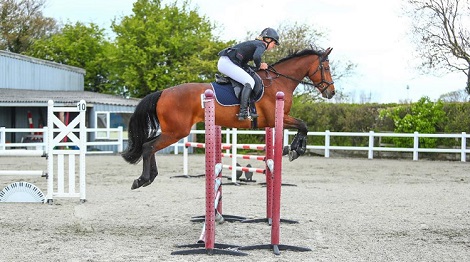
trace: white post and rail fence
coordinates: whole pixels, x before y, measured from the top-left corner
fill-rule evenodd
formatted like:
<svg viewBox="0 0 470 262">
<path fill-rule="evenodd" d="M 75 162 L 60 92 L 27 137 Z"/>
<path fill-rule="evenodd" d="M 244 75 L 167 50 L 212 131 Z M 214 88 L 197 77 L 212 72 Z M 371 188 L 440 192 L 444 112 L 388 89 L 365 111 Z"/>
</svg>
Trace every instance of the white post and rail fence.
<svg viewBox="0 0 470 262">
<path fill-rule="evenodd" d="M 415 132 L 414 133 L 366 132 L 332 132 L 327 130 L 323 132 L 308 132 L 308 142 L 315 138 L 323 137 L 324 144 L 318 145 L 307 145 L 307 150 L 319 150 L 323 152 L 324 157 L 329 158 L 332 151 L 338 150 L 355 151 L 366 151 L 369 159 L 374 159 L 374 152 L 387 152 L 412 153 L 412 160 L 419 160 L 419 153 L 436 153 L 459 154 L 461 162 L 466 162 L 467 156 L 470 152 L 470 145 L 467 145 L 467 141 L 470 137 L 466 132 L 450 134 L 427 134 Z M 45 154 L 47 146 L 47 136 L 41 136 L 43 141 L 24 143 L 6 143 L 6 138 L 9 133 L 37 133 L 47 134 L 47 127 L 41 128 L 10 128 L 0 127 L 0 156 L 17 155 L 19 151 L 23 156 L 35 156 L 41 153 Z M 116 146 L 117 151 L 87 151 L 87 154 L 102 153 L 119 153 L 123 151 L 125 141 L 123 127 L 115 128 L 86 128 L 87 137 L 91 137 L 90 133 L 103 132 L 114 132 L 116 139 L 88 141 L 86 143 L 87 147 L 112 146 Z M 458 141 L 458 146 L 448 147 L 430 148 L 420 147 L 419 138 L 435 138 L 440 139 L 449 138 Z M 234 128 L 222 130 L 222 134 L 225 135 L 225 143 L 230 144 L 234 141 L 240 140 L 238 135 L 264 135 L 265 130 L 238 130 Z M 367 145 L 361 146 L 353 146 L 331 145 L 331 140 L 335 137 L 368 137 L 368 141 Z M 397 147 L 392 144 L 384 145 L 376 140 L 383 140 L 383 138 L 408 138 L 413 139 L 413 148 Z M 204 130 L 192 130 L 189 136 L 171 146 L 172 150 L 174 154 L 179 154 L 184 146 L 194 134 L 204 134 Z M 284 146 L 288 146 L 290 141 L 297 132 L 289 130 L 284 130 Z M 19 150 L 14 148 L 30 149 L 28 150 Z M 38 137 L 38 135 L 31 135 L 31 137 Z M 67 142 L 60 145 L 67 146 Z M 230 153 L 229 148 L 226 153 Z M 79 130 L 72 130 L 75 132 Z"/>
<path fill-rule="evenodd" d="M 307 145 L 307 150 L 321 151 L 324 157 L 330 157 L 332 151 L 344 150 L 347 151 L 366 151 L 369 159 L 374 159 L 374 152 L 387 152 L 412 153 L 412 160 L 419 160 L 419 153 L 435 153 L 456 154 L 460 154 L 460 161 L 467 162 L 467 155 L 470 154 L 470 145 L 467 144 L 470 134 L 463 132 L 459 134 L 425 134 L 416 132 L 412 133 L 366 132 L 332 132 L 327 130 L 323 132 L 308 132 L 308 137 L 307 141 L 311 141 L 315 138 L 322 137 L 325 144 L 317 145 Z M 0 127 L 0 156 L 15 155 L 21 154 L 25 156 L 37 156 L 39 152 L 46 153 L 47 143 L 47 135 L 40 135 L 43 139 L 39 142 L 21 143 L 6 143 L 6 138 L 9 133 L 37 133 L 47 134 L 47 127 L 39 128 L 10 128 Z M 86 128 L 86 133 L 107 132 L 115 133 L 115 139 L 88 141 L 86 142 L 87 148 L 91 147 L 108 146 L 116 146 L 116 151 L 92 151 L 88 150 L 87 154 L 121 153 L 124 149 L 124 132 L 122 127 L 115 128 Z M 421 146 L 419 142 L 419 138 L 434 138 L 441 139 L 448 138 L 456 140 L 458 145 L 451 147 L 427 148 Z M 235 128 L 222 130 L 222 134 L 225 135 L 225 143 L 230 144 L 237 140 L 238 135 L 264 135 L 264 130 L 238 130 Z M 367 145 L 361 146 L 353 146 L 331 145 L 331 140 L 335 137 L 368 137 L 368 141 Z M 392 144 L 384 145 L 377 140 L 382 140 L 385 138 L 408 138 L 413 139 L 413 148 L 397 147 Z M 204 130 L 191 130 L 191 134 L 179 142 L 170 146 L 174 154 L 179 154 L 184 146 L 194 134 L 204 134 Z M 297 132 L 289 130 L 284 130 L 284 146 L 289 145 L 290 140 Z M 14 148 L 30 149 L 20 151 Z M 61 144 L 67 147 L 67 142 Z M 229 148 L 226 153 L 230 153 Z M 72 130 L 75 132 L 79 130 Z"/>
<path fill-rule="evenodd" d="M 0 127 L 0 156 L 48 156 L 48 166 L 47 171 L 41 170 L 0 170 L 0 175 L 31 176 L 44 176 L 49 177 L 48 183 L 48 189 L 45 197 L 30 184 L 23 182 L 15 182 L 0 192 L 0 201 L 6 197 L 5 189 L 11 193 L 21 186 L 30 189 L 31 193 L 37 193 L 37 200 L 52 202 L 53 197 L 79 197 L 81 201 L 85 201 L 85 154 L 96 153 L 118 153 L 123 151 L 125 139 L 124 132 L 122 127 L 106 129 L 100 128 L 87 128 L 80 124 L 80 130 L 76 127 L 78 120 L 72 126 L 63 124 L 56 118 L 53 123 L 56 127 L 52 131 L 47 128 L 10 128 Z M 466 162 L 470 150 L 467 146 L 467 141 L 470 137 L 467 133 L 451 134 L 392 133 L 364 132 L 332 132 L 328 130 L 324 132 L 308 132 L 308 141 L 322 141 L 319 145 L 311 142 L 307 146 L 307 150 L 322 154 L 328 159 L 333 151 L 358 151 L 367 152 L 368 159 L 374 159 L 374 153 L 381 152 L 411 153 L 413 161 L 418 161 L 420 153 L 452 154 L 460 157 L 460 162 Z M 221 131 L 225 137 L 225 150 L 232 158 L 232 165 L 236 166 L 236 158 L 244 155 L 237 154 L 237 149 L 244 135 L 266 135 L 264 130 L 238 130 L 234 128 Z M 186 176 L 188 172 L 188 149 L 185 145 L 192 139 L 193 142 L 196 134 L 204 134 L 204 130 L 192 130 L 190 135 L 169 147 L 168 153 L 172 150 L 177 155 L 182 147 L 183 155 L 183 171 Z M 453 139 L 453 146 L 441 146 L 434 148 L 421 147 L 420 138 Z M 331 143 L 337 137 L 362 137 L 362 146 L 339 145 Z M 384 137 L 391 141 L 395 138 L 406 138 L 413 141 L 413 146 L 408 148 L 396 146 L 392 144 L 383 144 Z M 89 141 L 94 132 L 116 132 L 115 139 L 109 140 Z M 6 137 L 18 133 L 27 133 L 28 143 L 6 143 Z M 296 132 L 284 129 L 283 138 L 284 146 L 288 146 Z M 77 155 L 80 167 L 78 171 L 79 191 L 75 191 L 75 170 L 71 170 L 75 165 Z M 114 146 L 118 150 L 108 151 L 93 151 L 88 148 L 100 146 Z M 65 170 L 66 164 L 69 168 L 69 185 L 68 192 L 66 191 Z M 57 171 L 57 188 L 51 184 L 54 179 L 54 170 Z M 50 105 L 48 110 L 69 110 L 68 108 L 54 107 Z M 232 178 L 236 176 L 237 169 L 232 168 Z M 243 143 L 243 145 L 258 146 L 264 145 Z M 84 115 L 81 111 L 82 116 L 80 122 L 84 123 Z M 64 142 L 63 137 L 69 137 L 69 141 Z M 48 115 L 55 115 L 53 111 Z M 78 138 L 74 133 L 79 134 Z M 57 132 L 60 136 L 56 137 Z M 54 167 L 57 162 L 57 168 Z"/>
<path fill-rule="evenodd" d="M 344 150 L 349 151 L 367 151 L 368 159 L 374 159 L 374 152 L 389 152 L 412 153 L 412 160 L 419 160 L 419 153 L 440 153 L 459 154 L 461 162 L 466 162 L 467 157 L 470 153 L 470 147 L 467 147 L 467 141 L 470 137 L 470 134 L 463 132 L 459 134 L 427 134 L 415 132 L 413 133 L 395 133 L 383 132 L 385 133 L 371 131 L 369 132 L 332 132 L 328 130 L 322 132 L 308 132 L 308 137 L 307 141 L 311 141 L 317 137 L 322 137 L 325 144 L 317 145 L 307 144 L 307 150 L 323 151 L 324 157 L 329 158 L 332 151 Z M 449 138 L 457 141 L 458 146 L 433 148 L 420 147 L 420 138 L 435 138 L 442 139 Z M 222 133 L 225 137 L 226 144 L 232 144 L 231 142 L 240 140 L 239 135 L 264 135 L 264 131 L 258 130 L 237 130 L 236 128 L 223 130 Z M 335 137 L 368 137 L 368 141 L 367 145 L 361 146 L 351 146 L 331 145 L 331 140 Z M 383 140 L 383 138 L 408 138 L 413 139 L 413 147 L 397 147 L 391 143 L 385 145 L 378 141 Z M 297 131 L 284 130 L 284 146 L 288 146 L 293 137 Z M 189 141 L 188 137 L 181 142 L 173 144 L 175 154 L 179 154 L 179 148 L 184 146 Z M 190 134 L 203 134 L 205 130 L 192 130 Z"/>
</svg>

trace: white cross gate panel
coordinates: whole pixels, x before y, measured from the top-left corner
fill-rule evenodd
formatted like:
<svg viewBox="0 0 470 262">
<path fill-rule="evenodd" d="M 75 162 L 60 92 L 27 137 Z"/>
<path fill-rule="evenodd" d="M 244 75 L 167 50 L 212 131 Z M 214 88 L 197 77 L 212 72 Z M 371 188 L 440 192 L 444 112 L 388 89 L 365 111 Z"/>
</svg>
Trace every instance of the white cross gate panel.
<svg viewBox="0 0 470 262">
<path fill-rule="evenodd" d="M 47 167 L 48 171 L 47 192 L 46 198 L 48 203 L 52 203 L 54 197 L 79 197 L 81 202 L 86 202 L 86 167 L 85 160 L 87 135 L 85 118 L 86 112 L 86 103 L 83 99 L 74 107 L 54 107 L 54 102 L 49 99 L 48 106 L 48 151 L 48 159 Z M 68 123 L 63 123 L 55 113 L 79 113 Z M 78 181 L 78 191 L 77 188 L 77 179 Z"/>
</svg>

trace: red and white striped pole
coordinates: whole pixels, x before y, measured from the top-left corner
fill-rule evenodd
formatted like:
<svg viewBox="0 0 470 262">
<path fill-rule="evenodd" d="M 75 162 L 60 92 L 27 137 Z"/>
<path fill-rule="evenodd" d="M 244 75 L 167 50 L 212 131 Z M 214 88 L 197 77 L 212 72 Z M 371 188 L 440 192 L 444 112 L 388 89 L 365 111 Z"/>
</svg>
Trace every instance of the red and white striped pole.
<svg viewBox="0 0 470 262">
<path fill-rule="evenodd" d="M 222 137 L 221 132 L 221 126 L 215 126 L 215 154 L 215 160 L 216 164 L 221 163 L 222 163 L 221 142 Z M 217 204 L 217 210 L 219 214 L 223 214 L 222 209 L 223 205 L 222 204 L 222 188 L 223 187 L 219 186 L 216 193 L 220 194 L 220 197 Z M 221 171 L 217 173 L 219 174 L 215 174 L 214 181 L 217 177 L 221 182 L 222 176 L 222 171 Z M 214 114 L 214 120 L 215 118 L 215 112 Z"/>
<path fill-rule="evenodd" d="M 272 223 L 272 212 L 273 184 L 272 186 L 273 180 L 273 173 L 269 166 L 267 162 L 266 161 L 266 166 L 265 168 L 266 172 L 265 177 L 266 175 L 266 217 L 268 221 L 268 224 L 271 225 Z M 269 160 L 273 160 L 273 128 L 267 127 L 266 129 L 265 127 L 266 135 L 265 133 L 266 153 L 266 159 Z"/>
</svg>

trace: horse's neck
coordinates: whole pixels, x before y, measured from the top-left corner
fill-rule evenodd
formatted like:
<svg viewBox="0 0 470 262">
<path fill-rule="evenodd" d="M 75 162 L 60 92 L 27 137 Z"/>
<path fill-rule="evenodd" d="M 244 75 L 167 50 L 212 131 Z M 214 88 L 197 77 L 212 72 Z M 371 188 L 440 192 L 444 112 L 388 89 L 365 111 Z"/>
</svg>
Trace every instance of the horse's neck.
<svg viewBox="0 0 470 262">
<path fill-rule="evenodd" d="M 311 66 L 311 62 L 308 57 L 302 57 L 304 58 L 294 59 L 290 61 L 287 61 L 275 68 L 277 72 L 290 77 L 297 80 L 301 81 L 306 76 L 308 71 Z M 283 78 L 284 85 L 289 86 L 289 89 L 295 89 L 299 83 L 291 79 Z"/>
</svg>

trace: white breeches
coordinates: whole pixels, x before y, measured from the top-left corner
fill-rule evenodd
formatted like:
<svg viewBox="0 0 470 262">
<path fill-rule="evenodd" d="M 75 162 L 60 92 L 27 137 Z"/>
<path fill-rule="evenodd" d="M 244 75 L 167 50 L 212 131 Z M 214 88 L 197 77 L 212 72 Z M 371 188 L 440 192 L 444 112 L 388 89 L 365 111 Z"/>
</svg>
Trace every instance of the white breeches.
<svg viewBox="0 0 470 262">
<path fill-rule="evenodd" d="M 229 58 L 225 56 L 221 56 L 218 61 L 218 70 L 222 73 L 230 77 L 236 81 L 242 84 L 244 84 L 249 83 L 252 89 L 254 87 L 255 83 L 254 79 L 245 71 L 241 68 L 232 62 Z"/>
</svg>

